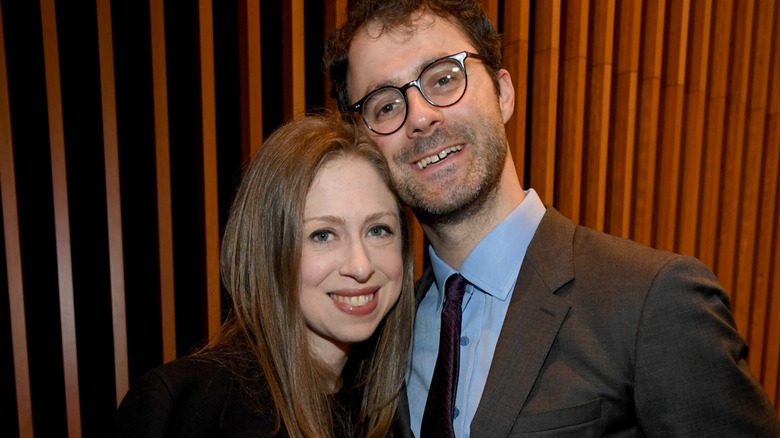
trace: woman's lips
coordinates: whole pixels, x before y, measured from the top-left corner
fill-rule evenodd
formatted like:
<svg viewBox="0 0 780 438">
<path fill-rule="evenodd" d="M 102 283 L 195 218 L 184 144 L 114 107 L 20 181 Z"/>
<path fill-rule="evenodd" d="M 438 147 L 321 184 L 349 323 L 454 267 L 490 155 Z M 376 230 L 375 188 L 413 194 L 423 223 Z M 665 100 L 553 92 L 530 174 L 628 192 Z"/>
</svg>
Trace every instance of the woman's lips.
<svg viewBox="0 0 780 438">
<path fill-rule="evenodd" d="M 335 291 L 328 294 L 336 306 L 336 307 L 345 312 L 352 315 L 363 315 L 371 313 L 376 309 L 378 302 L 376 298 L 379 288 L 367 288 L 367 289 L 344 291 Z"/>
</svg>

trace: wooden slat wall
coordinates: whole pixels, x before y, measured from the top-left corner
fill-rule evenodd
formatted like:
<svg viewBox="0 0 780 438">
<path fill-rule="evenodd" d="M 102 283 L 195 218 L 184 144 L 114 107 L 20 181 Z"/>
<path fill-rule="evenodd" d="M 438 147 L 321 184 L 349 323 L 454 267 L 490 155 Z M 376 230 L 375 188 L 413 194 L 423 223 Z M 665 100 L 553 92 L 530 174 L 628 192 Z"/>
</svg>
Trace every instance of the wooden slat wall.
<svg viewBox="0 0 780 438">
<path fill-rule="evenodd" d="M 120 181 L 119 176 L 119 168 L 115 86 L 113 62 L 113 43 L 110 2 L 106 0 L 97 0 L 99 55 L 100 61 L 103 133 L 106 187 L 108 237 L 110 265 L 113 343 L 114 343 L 115 382 L 117 395 L 117 403 L 121 401 L 120 396 L 128 390 L 129 382 L 127 359 L 127 344 L 123 252 Z"/>
<path fill-rule="evenodd" d="M 78 362 L 77 357 L 76 320 L 74 298 L 68 193 L 67 167 L 65 152 L 65 136 L 63 118 L 63 108 L 55 5 L 53 0 L 40 0 L 43 43 L 46 86 L 53 194 L 53 206 L 57 261 L 57 266 L 60 314 L 60 329 L 62 345 L 65 404 L 68 421 L 67 426 L 68 436 L 81 436 Z"/>
<path fill-rule="evenodd" d="M 176 358 L 176 343 L 174 283 L 170 169 L 170 153 L 168 115 L 167 76 L 163 0 L 150 0 L 151 53 L 153 93 L 153 114 L 154 118 L 157 198 L 156 213 L 158 224 L 158 252 L 160 272 L 161 333 L 163 362 L 167 362 Z"/>
<path fill-rule="evenodd" d="M 262 72 L 261 68 L 262 64 L 260 40 L 261 33 L 260 14 L 260 0 L 244 0 L 239 2 L 239 26 L 240 30 L 239 41 L 241 68 L 241 80 L 242 130 L 242 155 L 252 156 L 261 146 L 263 137 L 262 122 Z"/>
<path fill-rule="evenodd" d="M 213 35 L 213 17 L 211 0 L 199 0 L 198 4 L 200 61 L 200 67 L 202 147 L 202 174 L 203 208 L 202 212 L 204 224 L 203 235 L 205 242 L 204 249 L 207 298 L 207 333 L 210 338 L 219 331 L 220 321 L 219 243 L 218 205 L 217 198 L 217 159 L 216 114 Z"/>
<path fill-rule="evenodd" d="M 218 330 L 222 309 L 218 257 L 219 233 L 242 168 L 270 131 L 286 120 L 335 105 L 318 70 L 324 36 L 343 19 L 346 0 L 274 2 L 200 0 L 184 6 L 150 0 L 112 12 L 120 4 L 98 0 L 82 25 L 97 47 L 83 73 L 95 79 L 100 100 L 75 106 L 63 97 L 74 85 L 59 64 L 73 54 L 65 43 L 74 26 L 61 26 L 69 8 L 69 3 L 44 0 L 28 9 L 6 0 L 0 1 L 0 185 L 2 189 L 4 302 L 0 309 L 0 412 L 16 412 L 15 421 L 0 422 L 0 435 L 31 437 L 34 433 L 76 437 L 106 429 L 111 413 L 133 380 L 150 368 L 185 354 Z M 505 37 L 504 61 L 516 88 L 516 109 L 507 126 L 512 151 L 522 183 L 577 222 L 649 245 L 699 257 L 714 270 L 729 292 L 738 328 L 752 346 L 748 363 L 780 410 L 780 54 L 780 6 L 776 0 L 516 1 L 480 0 Z M 105 260 L 85 260 L 69 231 L 84 209 L 70 209 L 69 179 L 82 172 L 68 122 L 88 108 L 97 109 L 106 200 L 91 213 L 106 218 Z M 27 287 L 39 267 L 24 216 L 48 217 L 52 242 L 42 250 L 55 254 L 56 292 L 59 319 L 43 329 L 58 337 L 60 361 L 51 363 L 62 387 L 40 388 L 39 360 L 29 340 L 42 336 L 26 320 L 42 291 Z M 26 200 L 19 176 L 34 166 L 51 168 L 51 199 L 38 200 L 40 211 Z M 109 356 L 114 368 L 80 380 L 78 347 Z M 130 54 L 118 31 L 128 10 L 143 18 L 140 41 Z M 48 144 L 29 144 L 24 129 L 34 111 L 44 115 Z M 103 324 L 114 345 L 82 345 L 81 328 Z M 129 81 L 115 65 L 132 57 L 148 64 Z M 80 267 L 87 265 L 107 278 L 106 284 L 86 282 Z M 40 40 L 19 38 L 19 21 L 40 30 Z M 31 80 L 44 98 L 31 103 L 20 98 Z M 84 304 L 101 295 L 109 304 L 97 311 Z M 422 268 L 422 236 L 417 225 L 417 271 Z M 21 148 L 41 148 L 37 164 Z M 149 141 L 126 141 L 136 131 L 144 132 Z M 154 287 L 127 288 L 138 277 Z M 139 260 L 153 260 L 154 269 L 139 269 Z M 142 107 L 129 105 L 128 96 L 141 97 Z M 134 175 L 137 164 L 151 171 L 149 175 Z M 184 227 L 195 235 L 177 236 L 175 231 Z M 149 245 L 126 245 L 140 239 Z M 82 390 L 97 384 L 102 391 Z M 196 108 L 182 117 L 182 108 Z"/>
<path fill-rule="evenodd" d="M 6 72 L 6 57 L 2 10 L 0 10 L 0 192 L 3 216 L 3 233 L 5 247 L 6 277 L 8 281 L 9 323 L 13 360 L 13 385 L 15 389 L 15 401 L 17 409 L 18 436 L 26 438 L 33 436 L 32 411 L 27 351 L 27 340 L 22 265 L 19 232 L 19 220 L 17 212 L 17 191 L 15 175 L 13 145 L 11 131 L 10 105 L 8 97 L 8 80 Z M 10 410 L 2 410 L 6 413 Z"/>
</svg>

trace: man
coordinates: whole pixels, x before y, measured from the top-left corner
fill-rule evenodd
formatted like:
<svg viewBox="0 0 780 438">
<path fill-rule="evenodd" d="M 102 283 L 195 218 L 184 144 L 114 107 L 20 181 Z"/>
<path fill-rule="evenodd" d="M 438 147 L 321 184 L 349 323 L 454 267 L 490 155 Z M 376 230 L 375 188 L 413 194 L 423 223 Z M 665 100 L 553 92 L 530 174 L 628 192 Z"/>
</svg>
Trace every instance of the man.
<svg viewBox="0 0 780 438">
<path fill-rule="evenodd" d="M 533 190 L 522 190 L 510 155 L 504 125 L 514 110 L 514 89 L 509 73 L 501 67 L 499 35 L 476 1 L 468 0 L 350 1 L 346 23 L 334 32 L 326 47 L 325 64 L 341 109 L 363 125 L 390 163 L 394 185 L 402 198 L 414 211 L 429 241 L 430 262 L 420 280 L 412 362 L 407 384 L 409 415 L 399 420 L 417 436 L 497 437 L 519 434 L 554 436 L 780 436 L 780 424 L 768 398 L 746 364 L 747 346 L 736 330 L 726 294 L 709 269 L 695 259 L 657 250 L 575 225 L 551 207 L 545 207 Z M 468 281 L 462 303 L 462 318 L 452 371 L 457 380 L 441 384 L 458 388 L 451 406 L 439 393 L 439 364 L 440 332 L 449 333 L 450 320 L 445 282 L 456 272 Z M 437 407 L 443 407 L 444 423 L 433 419 Z"/>
</svg>

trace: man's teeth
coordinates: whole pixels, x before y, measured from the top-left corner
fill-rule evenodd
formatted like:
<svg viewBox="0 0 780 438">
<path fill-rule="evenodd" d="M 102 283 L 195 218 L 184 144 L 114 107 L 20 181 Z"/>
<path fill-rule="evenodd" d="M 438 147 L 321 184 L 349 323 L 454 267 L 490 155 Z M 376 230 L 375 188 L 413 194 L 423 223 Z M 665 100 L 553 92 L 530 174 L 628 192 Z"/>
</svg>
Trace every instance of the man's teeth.
<svg viewBox="0 0 780 438">
<path fill-rule="evenodd" d="M 374 294 L 365 295 L 359 296 L 344 296 L 331 294 L 331 297 L 335 300 L 348 305 L 355 307 L 359 307 L 365 305 L 373 299 Z"/>
<path fill-rule="evenodd" d="M 437 162 L 445 158 L 448 154 L 462 150 L 463 146 L 457 145 L 446 149 L 438 153 L 422 159 L 416 163 L 418 168 L 422 169 L 426 168 L 429 164 Z"/>
</svg>

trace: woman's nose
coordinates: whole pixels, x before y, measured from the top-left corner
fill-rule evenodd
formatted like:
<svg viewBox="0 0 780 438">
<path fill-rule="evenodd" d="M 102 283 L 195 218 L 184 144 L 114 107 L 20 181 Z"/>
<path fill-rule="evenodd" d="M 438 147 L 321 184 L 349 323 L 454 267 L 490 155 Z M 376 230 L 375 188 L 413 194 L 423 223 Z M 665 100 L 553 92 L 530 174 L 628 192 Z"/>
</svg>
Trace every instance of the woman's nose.
<svg viewBox="0 0 780 438">
<path fill-rule="evenodd" d="M 347 247 L 343 262 L 340 269 L 340 274 L 354 278 L 359 282 L 367 281 L 372 275 L 374 271 L 374 267 L 367 249 L 361 241 L 356 241 Z"/>
</svg>

